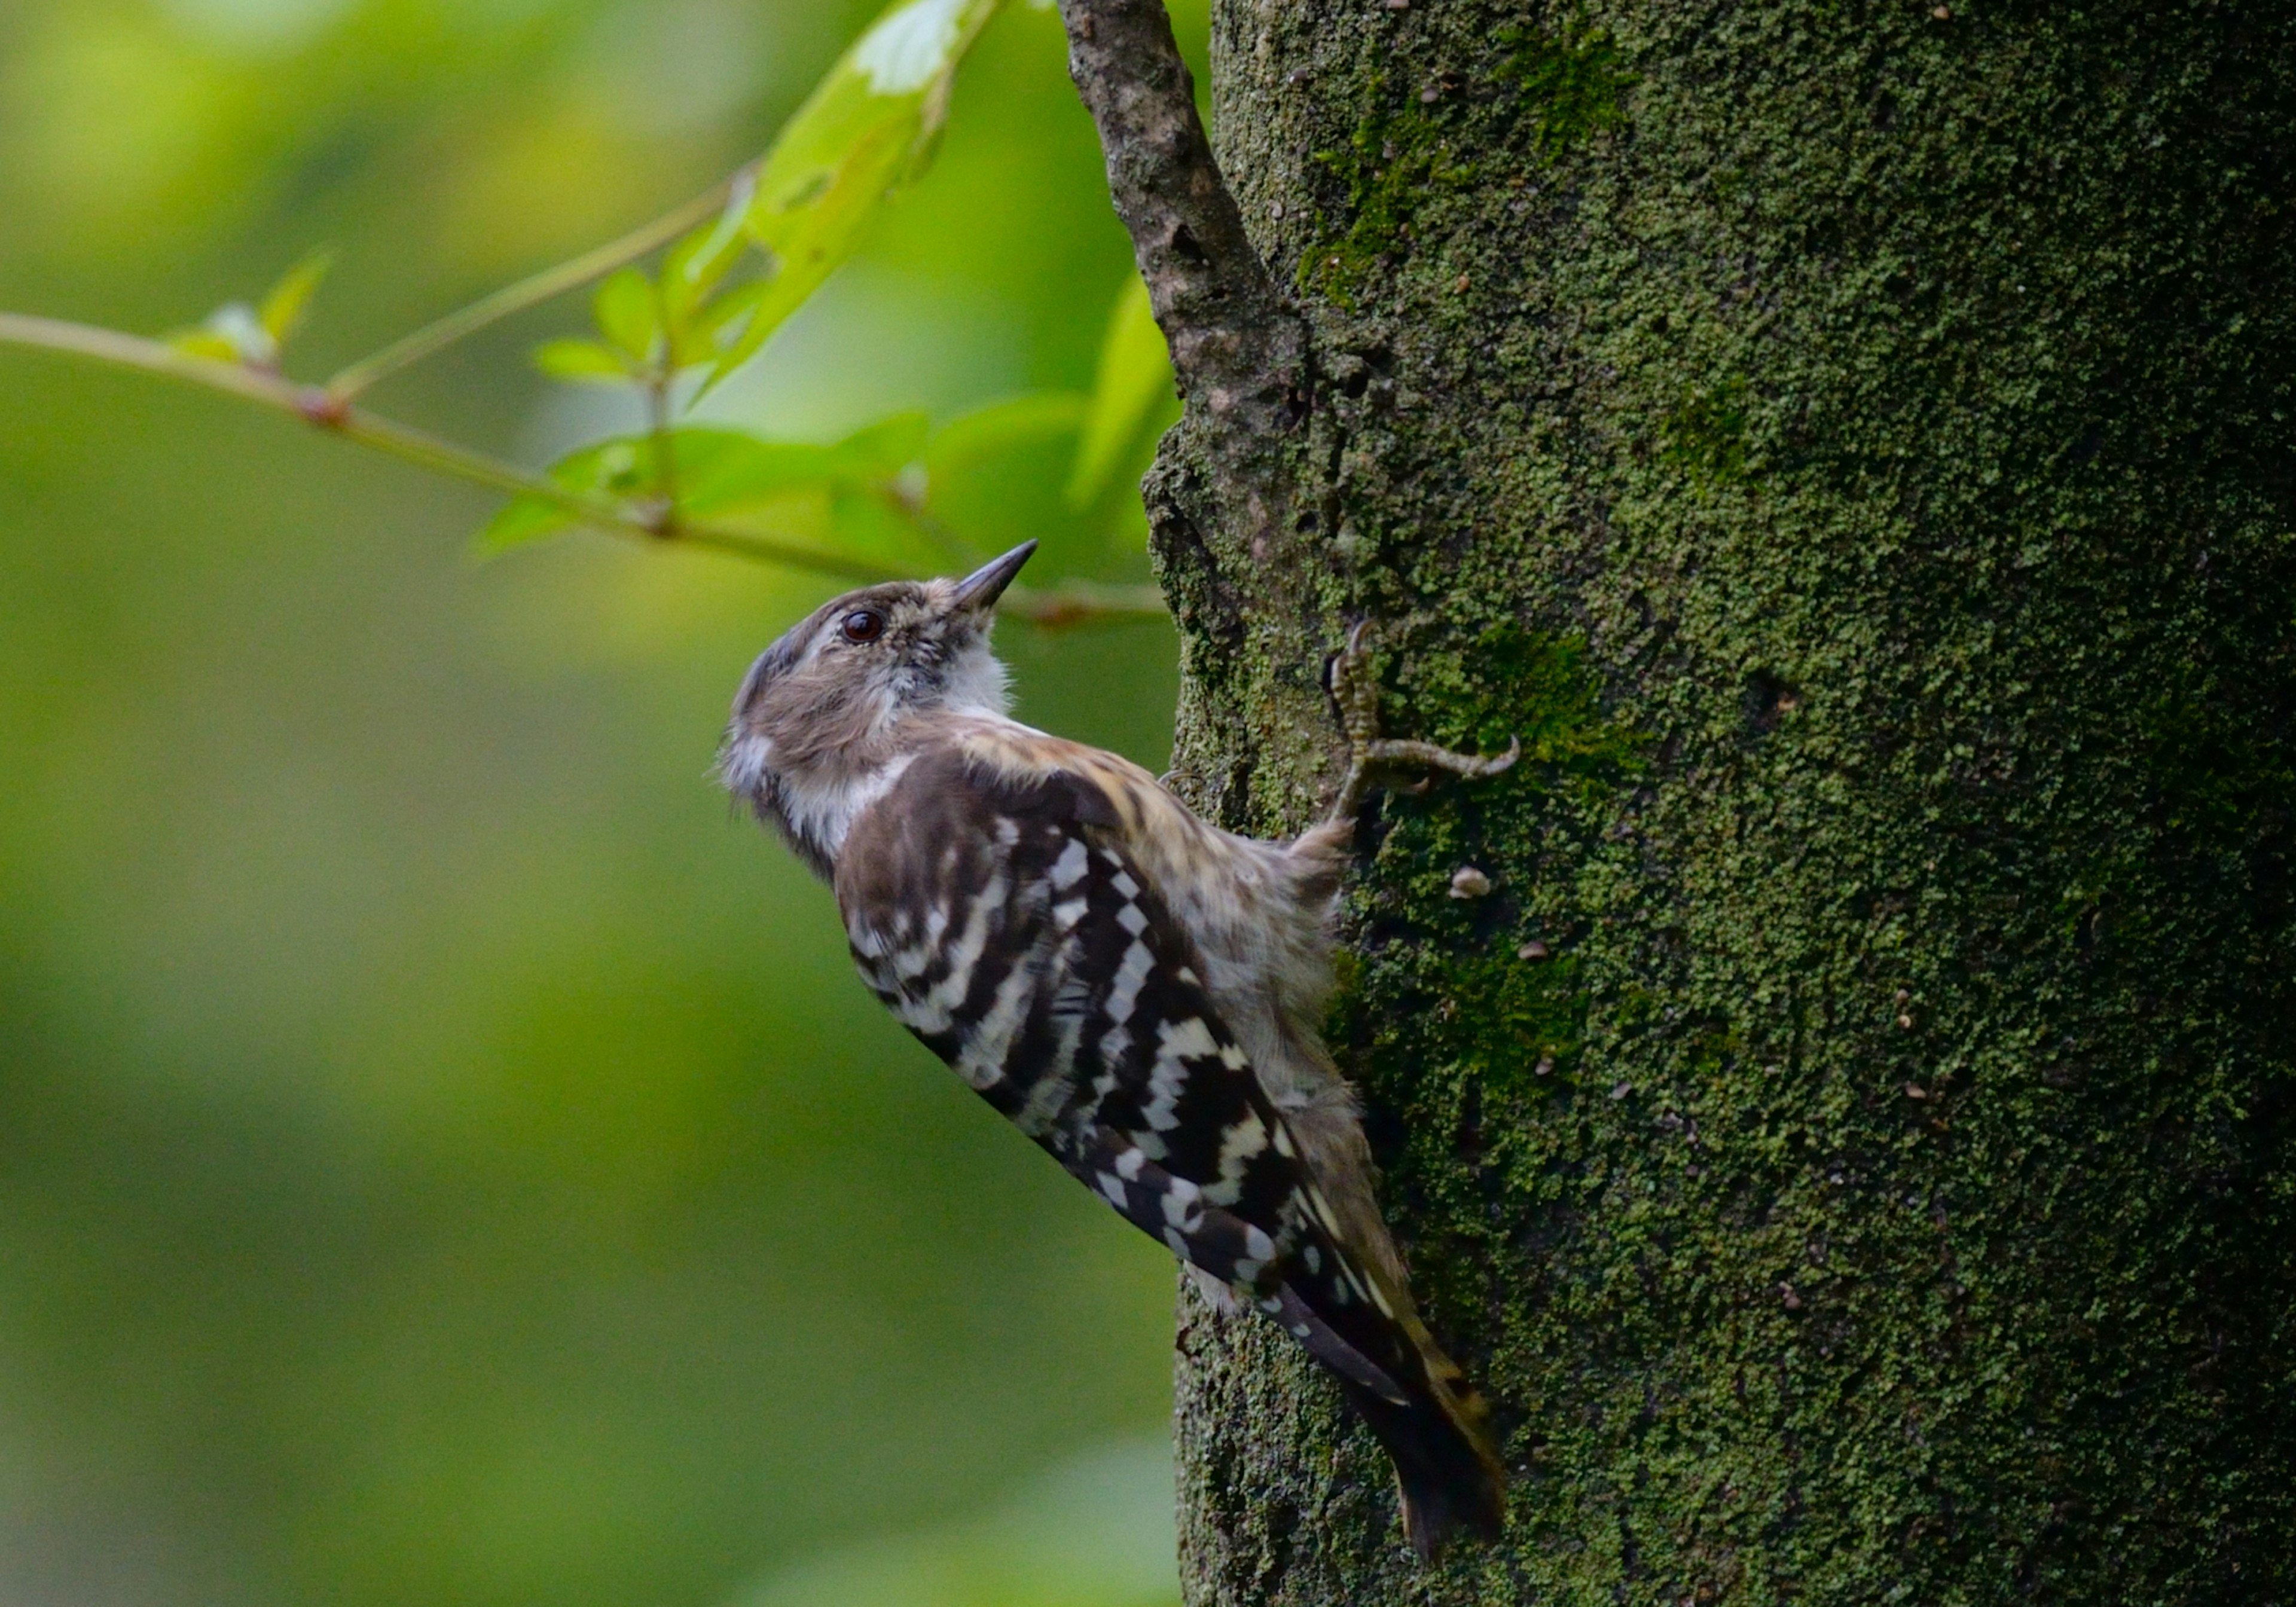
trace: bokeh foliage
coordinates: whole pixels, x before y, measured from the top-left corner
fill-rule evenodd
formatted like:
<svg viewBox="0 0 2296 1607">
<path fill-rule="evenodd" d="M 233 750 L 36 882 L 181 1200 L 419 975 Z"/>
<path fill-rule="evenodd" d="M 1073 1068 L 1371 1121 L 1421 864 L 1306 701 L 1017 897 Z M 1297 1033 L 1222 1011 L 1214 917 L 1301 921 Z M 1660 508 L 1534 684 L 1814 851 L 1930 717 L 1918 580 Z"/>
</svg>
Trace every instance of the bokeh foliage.
<svg viewBox="0 0 2296 1607">
<path fill-rule="evenodd" d="M 1169 1283 L 1164 1258 L 1085 1197 L 881 1016 L 849 975 L 827 897 L 726 807 L 705 775 L 726 699 L 750 655 L 832 585 L 712 553 L 644 550 L 581 534 L 479 567 L 463 560 L 489 501 L 205 397 L 10 352 L 0 362 L 0 1594 L 29 1601 L 715 1603 L 762 1591 L 791 1566 L 873 1580 L 881 1601 L 1028 1600 L 1029 1563 L 979 1563 L 1025 1527 L 1029 1476 L 1162 1431 Z M 754 156 L 869 16 L 868 6 L 718 0 L 17 0 L 0 24 L 0 305 L 157 332 L 254 291 L 323 245 L 334 262 L 292 352 L 321 373 L 470 297 L 655 215 Z M 709 397 L 697 426 L 821 447 L 914 413 L 924 466 L 967 545 L 1046 532 L 1064 572 L 1121 580 L 1144 573 L 1124 519 L 1129 466 L 1078 455 L 1128 259 L 1048 13 L 1010 7 L 964 67 L 935 166 L 754 362 Z M 390 411 L 534 466 L 640 423 L 629 397 L 545 381 L 528 353 L 585 332 L 579 298 L 495 329 L 383 389 Z M 1007 627 L 1026 717 L 1159 762 L 1172 696 L 1168 630 L 1139 623 L 1054 637 Z M 1143 1603 L 1138 1532 L 1169 1515 L 1138 1498 L 1100 1505 L 1109 1549 L 1074 1556 L 1071 1602 Z M 881 1541 L 950 1521 L 959 1540 Z"/>
</svg>

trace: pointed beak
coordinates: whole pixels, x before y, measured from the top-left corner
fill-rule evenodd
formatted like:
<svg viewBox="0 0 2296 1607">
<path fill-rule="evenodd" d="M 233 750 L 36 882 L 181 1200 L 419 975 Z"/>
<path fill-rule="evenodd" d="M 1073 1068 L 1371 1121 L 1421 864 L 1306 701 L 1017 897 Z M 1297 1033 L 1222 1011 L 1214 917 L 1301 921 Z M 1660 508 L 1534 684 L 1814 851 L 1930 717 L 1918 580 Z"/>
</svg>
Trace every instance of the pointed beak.
<svg viewBox="0 0 2296 1607">
<path fill-rule="evenodd" d="M 958 583 L 952 603 L 953 611 L 983 613 L 993 606 L 1037 547 L 1037 541 L 1029 540 L 979 569 Z"/>
</svg>

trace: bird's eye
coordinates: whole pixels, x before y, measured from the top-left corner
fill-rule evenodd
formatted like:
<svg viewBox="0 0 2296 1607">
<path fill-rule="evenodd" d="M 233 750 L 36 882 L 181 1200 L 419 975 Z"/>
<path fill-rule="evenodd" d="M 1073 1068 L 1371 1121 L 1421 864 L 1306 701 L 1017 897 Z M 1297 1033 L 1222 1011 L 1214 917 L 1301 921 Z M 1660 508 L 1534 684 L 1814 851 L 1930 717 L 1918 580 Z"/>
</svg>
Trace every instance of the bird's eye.
<svg viewBox="0 0 2296 1607">
<path fill-rule="evenodd" d="M 853 611 L 843 617 L 840 625 L 840 635 L 848 641 L 857 644 L 876 641 L 883 633 L 886 622 L 883 614 L 874 610 L 863 609 Z"/>
</svg>

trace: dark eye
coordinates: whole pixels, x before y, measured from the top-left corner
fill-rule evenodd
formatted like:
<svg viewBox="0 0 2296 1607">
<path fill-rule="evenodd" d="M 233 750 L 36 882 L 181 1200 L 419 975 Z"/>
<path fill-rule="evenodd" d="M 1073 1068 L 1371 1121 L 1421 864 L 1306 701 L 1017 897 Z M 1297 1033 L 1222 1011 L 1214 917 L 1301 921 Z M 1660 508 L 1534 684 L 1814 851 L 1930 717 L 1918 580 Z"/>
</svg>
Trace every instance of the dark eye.
<svg viewBox="0 0 2296 1607">
<path fill-rule="evenodd" d="M 886 622 L 883 615 L 875 610 L 861 609 L 847 613 L 840 622 L 840 634 L 847 641 L 857 644 L 866 644 L 878 639 L 883 633 Z"/>
</svg>

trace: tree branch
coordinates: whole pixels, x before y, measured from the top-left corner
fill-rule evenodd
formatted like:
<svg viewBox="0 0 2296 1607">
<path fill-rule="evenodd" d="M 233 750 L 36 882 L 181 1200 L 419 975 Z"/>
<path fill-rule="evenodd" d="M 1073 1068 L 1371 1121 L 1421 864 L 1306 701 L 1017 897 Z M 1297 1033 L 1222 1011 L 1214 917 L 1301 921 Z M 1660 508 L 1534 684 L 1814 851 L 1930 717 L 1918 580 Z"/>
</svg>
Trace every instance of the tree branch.
<svg viewBox="0 0 2296 1607">
<path fill-rule="evenodd" d="M 867 560 L 779 541 L 770 536 L 684 520 L 671 507 L 640 509 L 620 501 L 576 491 L 528 471 L 344 403 L 323 387 L 300 384 L 271 372 L 219 361 L 120 331 L 0 311 L 0 344 L 66 354 L 171 378 L 250 402 L 418 466 L 509 495 L 547 500 L 586 526 L 627 537 L 704 547 L 865 585 L 905 578 L 902 571 Z M 1163 618 L 1167 611 L 1156 588 L 1070 579 L 1045 590 L 1011 589 L 1002 611 L 1049 629 L 1108 620 Z"/>
<path fill-rule="evenodd" d="M 1209 412 L 1218 429 L 1250 443 L 1290 432 L 1306 411 L 1307 340 L 1304 322 L 1282 299 L 1246 234 L 1240 210 L 1219 170 L 1195 106 L 1192 77 L 1176 43 L 1162 0 L 1059 0 L 1069 39 L 1070 74 L 1100 132 L 1113 202 L 1134 242 L 1136 257 L 1185 394 Z"/>
<path fill-rule="evenodd" d="M 109 329 L 29 316 L 0 313 L 0 346 L 19 346 L 77 356 L 181 381 L 247 400 L 415 465 L 512 496 L 529 496 L 551 503 L 582 525 L 625 537 L 703 546 L 864 584 L 904 578 L 901 571 L 868 560 L 816 550 L 748 531 L 643 514 L 619 501 L 572 490 L 545 477 L 344 403 L 322 387 L 299 384 L 270 372 L 187 353 L 168 345 Z"/>
<path fill-rule="evenodd" d="M 1105 622 L 1168 619 L 1168 611 L 1160 591 L 1153 586 L 1108 585 L 1070 578 L 1040 590 L 1009 589 L 999 602 L 999 613 L 1022 619 L 1047 631 Z"/>
</svg>

